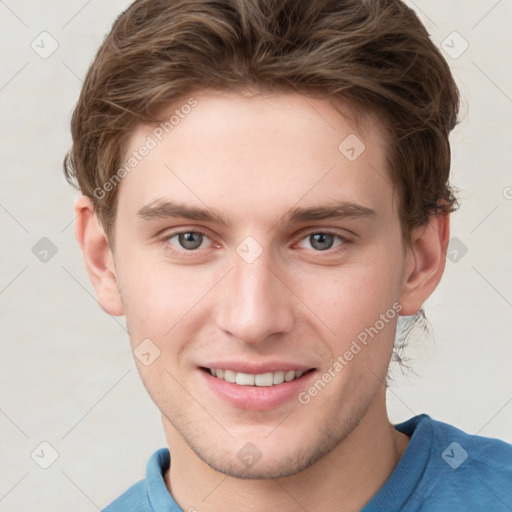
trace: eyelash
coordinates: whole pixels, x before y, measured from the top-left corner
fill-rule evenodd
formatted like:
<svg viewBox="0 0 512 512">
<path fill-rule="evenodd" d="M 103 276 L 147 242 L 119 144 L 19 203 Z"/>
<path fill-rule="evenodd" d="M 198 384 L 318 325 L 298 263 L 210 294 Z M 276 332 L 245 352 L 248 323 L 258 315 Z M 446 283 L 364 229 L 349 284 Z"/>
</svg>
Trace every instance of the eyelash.
<svg viewBox="0 0 512 512">
<path fill-rule="evenodd" d="M 202 249 L 187 250 L 183 248 L 179 249 L 175 249 L 170 242 L 171 239 L 182 234 L 191 233 L 199 234 L 209 239 L 208 234 L 203 230 L 195 228 L 195 229 L 177 231 L 169 233 L 162 237 L 161 242 L 174 254 L 185 255 L 185 257 L 193 257 L 202 251 Z M 335 247 L 324 250 L 325 251 L 310 249 L 314 253 L 322 254 L 320 253 L 332 254 L 336 252 L 341 252 L 346 246 L 352 242 L 351 240 L 335 232 L 327 230 L 313 230 L 304 234 L 293 243 L 295 244 L 302 241 L 315 234 L 320 234 L 332 236 L 340 241 L 341 243 Z"/>
</svg>

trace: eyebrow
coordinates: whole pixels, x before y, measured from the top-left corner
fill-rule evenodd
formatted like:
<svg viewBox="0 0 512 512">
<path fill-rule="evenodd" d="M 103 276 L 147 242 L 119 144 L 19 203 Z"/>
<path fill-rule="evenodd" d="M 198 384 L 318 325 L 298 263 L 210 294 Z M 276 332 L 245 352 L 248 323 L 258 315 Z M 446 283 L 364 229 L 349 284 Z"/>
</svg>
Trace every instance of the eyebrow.
<svg viewBox="0 0 512 512">
<path fill-rule="evenodd" d="M 278 224 L 295 223 L 331 219 L 360 218 L 375 218 L 378 214 L 372 209 L 356 203 L 343 201 L 332 205 L 326 205 L 304 208 L 298 207 L 294 207 L 287 211 L 278 222 Z M 229 226 L 229 220 L 224 218 L 215 209 L 194 207 L 163 199 L 158 199 L 142 207 L 137 212 L 137 217 L 147 221 L 159 218 L 182 218 L 194 221 L 199 221 L 213 223 L 220 223 Z"/>
</svg>

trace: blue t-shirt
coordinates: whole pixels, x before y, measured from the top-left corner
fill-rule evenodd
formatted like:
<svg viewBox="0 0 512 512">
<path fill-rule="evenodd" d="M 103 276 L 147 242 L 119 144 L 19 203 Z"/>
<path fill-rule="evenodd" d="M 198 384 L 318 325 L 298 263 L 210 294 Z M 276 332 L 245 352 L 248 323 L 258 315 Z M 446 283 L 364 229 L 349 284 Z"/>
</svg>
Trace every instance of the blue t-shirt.
<svg viewBox="0 0 512 512">
<path fill-rule="evenodd" d="M 512 512 L 512 445 L 499 440 L 469 435 L 454 427 L 434 420 L 424 413 L 395 426 L 397 430 L 410 436 L 410 441 L 400 461 L 386 482 L 361 512 L 419 512 L 447 511 L 454 512 Z M 167 489 L 163 477 L 170 464 L 169 449 L 163 448 L 155 452 L 148 461 L 145 479 L 139 481 L 107 507 L 103 512 L 183 512 Z"/>
</svg>

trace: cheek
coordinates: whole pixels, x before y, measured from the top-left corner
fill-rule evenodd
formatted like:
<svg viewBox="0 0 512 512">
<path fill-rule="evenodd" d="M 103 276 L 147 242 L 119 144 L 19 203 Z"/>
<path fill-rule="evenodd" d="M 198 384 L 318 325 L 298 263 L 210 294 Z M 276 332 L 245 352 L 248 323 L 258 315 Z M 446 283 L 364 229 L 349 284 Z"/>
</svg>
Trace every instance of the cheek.
<svg viewBox="0 0 512 512">
<path fill-rule="evenodd" d="M 337 351 L 341 351 L 362 333 L 376 324 L 380 335 L 394 339 L 394 326 L 398 317 L 399 306 L 395 303 L 399 299 L 400 263 L 399 254 L 390 253 L 388 248 L 376 251 L 357 262 L 330 269 L 319 269 L 315 272 L 306 272 L 295 277 L 297 288 L 301 290 L 299 295 L 325 326 L 324 331 L 327 339 L 333 340 L 333 346 Z M 381 315 L 387 315 L 385 320 L 382 326 Z"/>
<path fill-rule="evenodd" d="M 139 339 L 146 337 L 162 342 L 183 329 L 206 302 L 202 300 L 216 281 L 216 274 L 207 268 L 200 271 L 197 267 L 175 266 L 166 261 L 152 260 L 146 256 L 149 263 L 145 263 L 143 257 L 137 258 L 132 256 L 124 261 L 119 268 L 118 275 L 125 314 L 133 344 Z"/>
<path fill-rule="evenodd" d="M 176 291 L 168 287 L 157 267 L 143 264 L 141 259 L 137 259 L 132 255 L 123 259 L 121 265 L 116 265 L 120 292 L 127 322 L 130 332 L 131 338 L 148 337 L 156 337 L 163 329 L 163 324 L 168 313 L 165 309 L 169 303 L 176 299 L 174 295 Z"/>
</svg>

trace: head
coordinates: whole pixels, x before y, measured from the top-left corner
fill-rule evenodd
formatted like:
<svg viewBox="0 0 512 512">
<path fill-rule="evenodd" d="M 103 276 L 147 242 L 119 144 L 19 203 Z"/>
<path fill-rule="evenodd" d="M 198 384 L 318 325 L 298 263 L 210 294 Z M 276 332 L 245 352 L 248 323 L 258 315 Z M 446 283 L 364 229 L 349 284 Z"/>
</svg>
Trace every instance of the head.
<svg viewBox="0 0 512 512">
<path fill-rule="evenodd" d="M 89 70 L 72 121 L 73 145 L 65 160 L 65 174 L 84 194 L 77 202 L 77 234 L 100 305 L 110 314 L 126 316 L 133 350 L 150 349 L 152 363 L 136 359 L 142 380 L 162 414 L 166 432 L 177 432 L 204 462 L 230 475 L 257 478 L 290 475 L 314 463 L 348 435 L 366 414 L 383 402 L 386 372 L 391 358 L 398 315 L 416 315 L 441 278 L 449 235 L 448 218 L 457 203 L 449 184 L 450 155 L 449 134 L 457 122 L 458 92 L 448 66 L 415 14 L 400 0 L 317 0 L 250 0 L 198 1 L 138 0 L 116 21 Z M 307 371 L 295 399 L 266 410 L 222 400 L 210 388 L 207 367 L 243 362 L 246 373 L 261 364 L 295 366 Z M 255 467 L 244 466 L 235 453 L 249 441 L 265 455 Z M 287 412 L 294 419 L 273 430 Z"/>
</svg>

